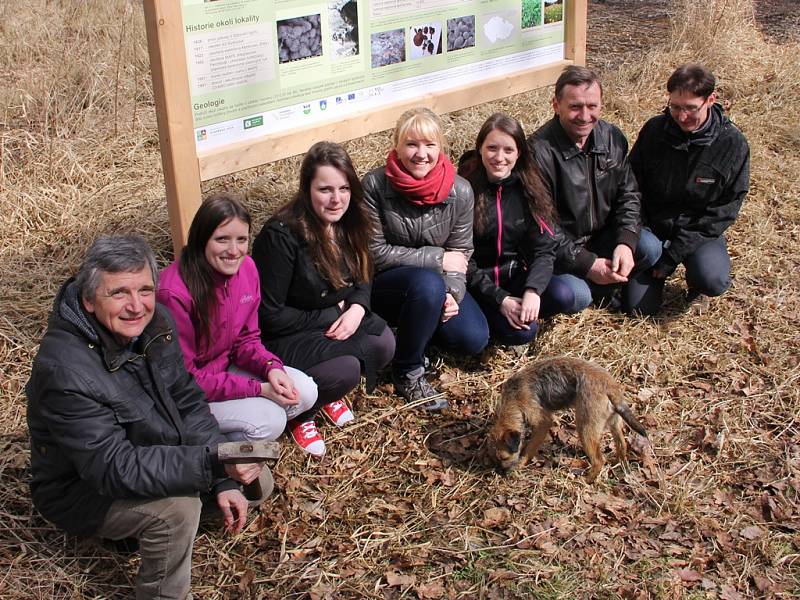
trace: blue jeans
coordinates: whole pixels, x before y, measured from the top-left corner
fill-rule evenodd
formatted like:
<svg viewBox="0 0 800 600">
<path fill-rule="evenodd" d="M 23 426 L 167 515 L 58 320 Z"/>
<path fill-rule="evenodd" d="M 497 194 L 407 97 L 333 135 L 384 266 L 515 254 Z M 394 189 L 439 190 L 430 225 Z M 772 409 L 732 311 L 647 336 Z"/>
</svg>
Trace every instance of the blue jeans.
<svg viewBox="0 0 800 600">
<path fill-rule="evenodd" d="M 519 330 L 514 328 L 500 311 L 498 306 L 483 302 L 479 302 L 480 307 L 486 317 L 492 337 L 500 344 L 509 345 L 521 345 L 528 344 L 536 337 L 538 330 L 538 323 L 534 322 L 529 325 L 530 329 L 526 330 Z M 556 314 L 569 312 L 575 301 L 574 294 L 571 288 L 562 281 L 552 277 L 550 282 L 541 295 L 541 302 L 539 315 L 540 319 L 548 318 Z M 520 278 L 511 283 L 508 290 L 510 294 L 516 297 L 522 297 L 524 290 L 524 278 Z"/>
<path fill-rule="evenodd" d="M 731 262 L 724 236 L 718 238 L 709 241 L 697 248 L 697 250 L 686 258 L 683 263 L 685 267 L 687 285 L 689 289 L 708 296 L 720 296 L 731 286 Z M 661 306 L 663 299 L 663 291 L 666 279 L 655 280 L 652 292 L 649 296 L 643 310 L 652 311 L 645 314 L 654 314 Z"/>
<path fill-rule="evenodd" d="M 423 365 L 425 349 L 431 340 L 449 350 L 469 355 L 479 354 L 488 342 L 489 333 L 487 321 L 474 299 L 467 293 L 459 304 L 459 314 L 441 324 L 441 315 L 446 293 L 445 282 L 439 273 L 425 268 L 404 266 L 389 269 L 375 275 L 372 287 L 372 309 L 389 323 L 397 326 L 396 346 L 392 368 L 399 373 L 406 373 Z"/>
<path fill-rule="evenodd" d="M 656 291 L 656 282 L 650 275 L 650 268 L 657 262 L 661 255 L 662 247 L 660 240 L 647 229 L 642 228 L 640 238 L 634 256 L 634 267 L 629 276 L 628 282 L 622 286 L 622 310 L 628 314 L 654 314 L 648 311 L 652 303 L 652 297 Z M 609 285 L 597 285 L 575 275 L 563 273 L 552 277 L 570 288 L 574 295 L 574 304 L 568 312 L 579 312 L 589 306 L 593 300 L 599 302 L 610 298 L 619 286 L 615 284 Z M 590 240 L 587 245 L 587 249 L 604 258 L 611 258 L 616 243 L 613 229 L 606 229 Z"/>
</svg>

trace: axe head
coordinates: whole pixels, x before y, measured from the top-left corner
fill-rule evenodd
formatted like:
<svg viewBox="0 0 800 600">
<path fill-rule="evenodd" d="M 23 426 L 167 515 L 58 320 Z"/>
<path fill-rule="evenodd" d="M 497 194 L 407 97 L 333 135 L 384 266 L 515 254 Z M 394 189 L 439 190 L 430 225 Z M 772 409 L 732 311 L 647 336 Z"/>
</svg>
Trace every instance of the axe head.
<svg viewBox="0 0 800 600">
<path fill-rule="evenodd" d="M 280 454 L 280 444 L 272 441 L 243 441 L 239 442 L 225 442 L 218 445 L 218 457 L 221 463 L 245 463 L 258 462 L 270 459 L 277 459 Z"/>
</svg>

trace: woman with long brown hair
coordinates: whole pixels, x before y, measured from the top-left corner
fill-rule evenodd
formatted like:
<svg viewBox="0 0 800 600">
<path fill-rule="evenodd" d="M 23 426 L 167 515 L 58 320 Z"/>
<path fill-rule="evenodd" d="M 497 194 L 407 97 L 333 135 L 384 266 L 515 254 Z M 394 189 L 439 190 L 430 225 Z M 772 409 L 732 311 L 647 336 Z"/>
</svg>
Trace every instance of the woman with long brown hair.
<svg viewBox="0 0 800 600">
<path fill-rule="evenodd" d="M 377 371 L 387 365 L 394 353 L 394 337 L 384 321 L 370 309 L 372 266 L 369 249 L 372 227 L 365 209 L 362 188 L 349 155 L 339 144 L 321 141 L 308 150 L 301 165 L 299 187 L 295 197 L 265 224 L 254 243 L 253 256 L 261 276 L 261 301 L 259 316 L 264 344 L 313 378 L 318 385 L 318 401 L 313 408 L 296 417 L 288 427 L 300 446 L 322 439 L 313 421 L 318 408 L 336 425 L 342 427 L 355 417 L 343 398 L 358 385 L 363 370 L 368 391 L 374 387 Z"/>
<path fill-rule="evenodd" d="M 252 259 L 247 255 L 251 222 L 248 212 L 234 194 L 224 193 L 210 197 L 202 203 L 191 224 L 187 243 L 179 259 L 162 271 L 157 296 L 158 301 L 169 309 L 175 320 L 186 367 L 206 394 L 211 412 L 217 419 L 223 433 L 233 440 L 274 440 L 285 430 L 287 419 L 310 408 L 316 400 L 317 392 L 313 380 L 298 370 L 287 366 L 274 354 L 266 350 L 260 338 L 257 314 L 260 294 L 258 274 Z"/>
<path fill-rule="evenodd" d="M 573 302 L 570 288 L 552 276 L 557 240 L 556 214 L 549 191 L 541 176 L 525 139 L 524 132 L 518 120 L 501 113 L 495 113 L 487 119 L 478 133 L 475 149 L 462 156 L 459 173 L 471 183 L 475 197 L 473 237 L 474 251 L 468 270 L 468 287 L 486 316 L 493 337 L 502 344 L 517 345 L 529 343 L 537 333 L 537 320 L 569 309 Z"/>
</svg>

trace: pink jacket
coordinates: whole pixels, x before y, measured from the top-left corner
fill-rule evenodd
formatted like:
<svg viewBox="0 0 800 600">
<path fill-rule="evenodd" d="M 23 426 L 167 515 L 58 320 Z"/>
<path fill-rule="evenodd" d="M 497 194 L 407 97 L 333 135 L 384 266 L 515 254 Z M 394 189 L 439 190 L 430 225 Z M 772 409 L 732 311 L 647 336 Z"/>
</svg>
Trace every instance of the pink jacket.
<svg viewBox="0 0 800 600">
<path fill-rule="evenodd" d="M 227 372 L 228 366 L 233 365 L 265 380 L 268 372 L 275 368 L 283 368 L 283 363 L 278 357 L 265 349 L 260 339 L 257 311 L 260 300 L 260 285 L 256 266 L 248 255 L 243 261 L 237 274 L 227 277 L 215 273 L 215 287 L 217 300 L 219 304 L 215 317 L 210 324 L 211 345 L 201 350 L 193 320 L 194 302 L 179 272 L 178 263 L 174 262 L 161 271 L 156 300 L 169 309 L 175 320 L 187 370 L 194 376 L 210 402 L 260 396 L 261 382 L 256 379 Z"/>
</svg>

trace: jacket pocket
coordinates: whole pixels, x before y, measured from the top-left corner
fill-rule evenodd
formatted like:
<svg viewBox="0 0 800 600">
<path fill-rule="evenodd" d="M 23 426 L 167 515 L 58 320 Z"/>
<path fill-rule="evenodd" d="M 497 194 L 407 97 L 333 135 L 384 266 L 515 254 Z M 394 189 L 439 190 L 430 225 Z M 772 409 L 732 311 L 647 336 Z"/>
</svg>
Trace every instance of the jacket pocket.
<svg viewBox="0 0 800 600">
<path fill-rule="evenodd" d="M 113 411 L 117 422 L 121 424 L 128 424 L 142 421 L 148 417 L 153 409 L 154 405 L 153 399 L 143 390 L 137 389 L 138 390 L 120 393 L 109 401 L 110 407 Z"/>
</svg>

